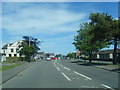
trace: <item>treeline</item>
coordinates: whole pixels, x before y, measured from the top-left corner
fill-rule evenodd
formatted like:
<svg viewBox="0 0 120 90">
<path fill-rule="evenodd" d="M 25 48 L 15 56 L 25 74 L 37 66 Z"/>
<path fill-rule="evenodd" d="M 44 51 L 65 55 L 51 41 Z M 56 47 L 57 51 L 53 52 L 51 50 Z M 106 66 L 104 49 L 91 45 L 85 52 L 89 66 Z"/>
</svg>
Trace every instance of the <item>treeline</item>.
<svg viewBox="0 0 120 90">
<path fill-rule="evenodd" d="M 87 53 L 89 56 L 89 62 L 93 61 L 92 60 L 92 53 L 100 50 L 109 46 L 110 45 L 114 45 L 113 60 L 112 59 L 113 64 L 116 64 L 117 63 L 116 58 L 116 53 L 118 42 L 120 39 L 120 20 L 118 19 L 119 20 L 114 19 L 111 15 L 109 15 L 106 13 L 101 13 L 103 14 L 97 13 L 91 13 L 89 17 L 90 22 L 85 22 L 80 24 L 80 28 L 77 32 L 77 34 L 78 35 L 74 36 L 74 41 L 73 43 L 77 50 L 84 52 L 82 53 Z"/>
</svg>

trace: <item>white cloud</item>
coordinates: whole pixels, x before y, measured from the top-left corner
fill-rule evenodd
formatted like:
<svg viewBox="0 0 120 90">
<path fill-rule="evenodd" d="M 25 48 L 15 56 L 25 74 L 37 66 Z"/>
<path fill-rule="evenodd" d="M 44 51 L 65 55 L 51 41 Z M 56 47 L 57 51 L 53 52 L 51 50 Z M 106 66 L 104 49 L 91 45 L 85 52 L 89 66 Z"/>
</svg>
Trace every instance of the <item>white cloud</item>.
<svg viewBox="0 0 120 90">
<path fill-rule="evenodd" d="M 77 28 L 75 25 L 72 24 L 76 23 L 79 19 L 79 23 L 86 15 L 85 13 L 76 13 L 76 14 L 70 11 L 68 11 L 64 9 L 59 9 L 47 8 L 39 7 L 39 9 L 36 5 L 36 7 L 29 8 L 25 8 L 21 10 L 18 11 L 18 13 L 8 15 L 4 15 L 3 18 L 3 28 L 7 30 L 8 30 L 9 33 L 13 35 L 19 34 L 23 35 L 21 34 L 31 34 L 29 35 L 34 34 L 32 35 L 36 34 L 41 33 L 39 34 L 46 33 L 52 33 L 65 32 L 72 31 Z"/>
</svg>

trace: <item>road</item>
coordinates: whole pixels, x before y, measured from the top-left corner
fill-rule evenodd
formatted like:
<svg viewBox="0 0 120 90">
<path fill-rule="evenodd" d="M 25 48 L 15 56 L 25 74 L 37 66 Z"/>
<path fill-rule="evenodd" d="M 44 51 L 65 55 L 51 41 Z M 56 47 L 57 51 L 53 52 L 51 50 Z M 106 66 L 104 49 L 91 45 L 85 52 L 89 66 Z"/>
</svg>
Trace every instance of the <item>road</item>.
<svg viewBox="0 0 120 90">
<path fill-rule="evenodd" d="M 57 60 L 49 61 L 43 60 L 40 62 L 38 61 L 36 62 L 31 66 L 25 70 L 14 77 L 3 84 L 3 88 L 108 88 L 112 89 L 114 88 L 118 88 L 118 74 L 114 72 L 112 72 L 97 68 L 90 66 L 78 65 L 74 63 L 71 63 L 67 60 Z"/>
</svg>

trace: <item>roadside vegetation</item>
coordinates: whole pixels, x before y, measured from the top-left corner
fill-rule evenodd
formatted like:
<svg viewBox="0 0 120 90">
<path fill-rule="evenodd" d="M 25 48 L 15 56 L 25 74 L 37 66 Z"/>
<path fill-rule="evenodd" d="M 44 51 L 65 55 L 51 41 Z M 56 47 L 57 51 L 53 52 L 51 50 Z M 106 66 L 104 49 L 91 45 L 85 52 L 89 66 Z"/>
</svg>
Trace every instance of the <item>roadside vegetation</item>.
<svg viewBox="0 0 120 90">
<path fill-rule="evenodd" d="M 9 69 L 14 68 L 22 64 L 12 64 L 10 65 L 3 65 L 0 69 L 0 71 L 4 71 Z"/>
<path fill-rule="evenodd" d="M 24 56 L 24 60 L 29 62 L 34 59 L 35 53 L 36 55 L 38 50 L 39 52 L 40 48 L 37 46 L 42 42 L 40 41 L 36 38 L 35 38 L 28 36 L 23 36 L 24 41 L 21 46 L 22 46 L 22 49 L 18 52 L 20 52 L 20 54 Z"/>
<path fill-rule="evenodd" d="M 7 63 L 17 63 L 21 62 L 22 58 L 21 60 L 21 57 L 6 57 L 6 61 L 3 61 L 2 64 Z"/>
<path fill-rule="evenodd" d="M 34 59 L 35 54 L 37 54 L 37 51 L 41 49 L 37 46 L 41 43 L 37 38 L 35 38 L 27 36 L 23 36 L 24 42 L 18 47 L 22 47 L 20 51 L 19 52 L 21 56 L 22 57 L 6 57 L 6 61 L 4 61 L 2 62 L 2 66 L 0 67 L 0 71 L 4 71 L 18 66 L 24 63 L 21 62 L 25 61 L 29 61 L 28 62 L 35 60 Z"/>
<path fill-rule="evenodd" d="M 91 13 L 89 17 L 90 22 L 85 22 L 80 24 L 80 28 L 77 32 L 77 34 L 74 38 L 74 42 L 73 43 L 77 50 L 81 51 L 85 54 L 88 54 L 90 64 L 92 60 L 92 53 L 100 50 L 107 47 L 108 49 L 109 45 L 114 45 L 113 59 L 112 62 L 113 64 L 117 64 L 116 58 L 117 60 L 117 56 L 116 52 L 117 52 L 118 41 L 120 41 L 120 29 L 119 20 L 113 19 L 111 15 L 109 15 L 106 13 L 101 13 L 103 14 L 97 13 Z M 75 56 L 71 53 L 71 54 L 67 56 L 69 56 L 73 57 Z"/>
</svg>

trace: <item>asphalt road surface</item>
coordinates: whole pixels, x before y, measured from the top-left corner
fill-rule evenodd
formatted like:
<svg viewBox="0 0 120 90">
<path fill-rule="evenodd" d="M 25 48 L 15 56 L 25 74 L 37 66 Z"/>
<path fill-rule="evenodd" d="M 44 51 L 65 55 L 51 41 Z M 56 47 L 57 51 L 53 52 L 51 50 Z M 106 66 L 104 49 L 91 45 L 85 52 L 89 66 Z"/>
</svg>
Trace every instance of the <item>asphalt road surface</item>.
<svg viewBox="0 0 120 90">
<path fill-rule="evenodd" d="M 6 82 L 1 86 L 4 88 L 109 88 L 115 90 L 113 89 L 118 88 L 118 73 L 112 72 L 105 70 L 93 67 L 92 66 L 78 65 L 74 63 L 71 63 L 67 60 L 57 60 L 49 61 L 43 60 L 40 62 L 36 62 L 31 66 L 14 77 Z"/>
</svg>

